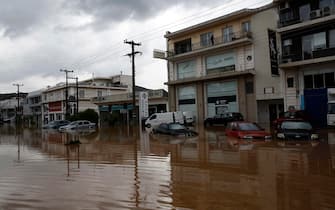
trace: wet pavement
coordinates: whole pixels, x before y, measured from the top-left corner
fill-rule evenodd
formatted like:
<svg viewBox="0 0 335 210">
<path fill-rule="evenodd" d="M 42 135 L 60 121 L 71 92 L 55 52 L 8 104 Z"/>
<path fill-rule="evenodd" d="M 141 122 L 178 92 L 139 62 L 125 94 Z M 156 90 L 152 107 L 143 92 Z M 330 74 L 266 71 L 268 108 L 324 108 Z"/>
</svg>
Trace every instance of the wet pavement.
<svg viewBox="0 0 335 210">
<path fill-rule="evenodd" d="M 178 209 L 182 210 L 191 209 L 227 209 L 232 210 L 267 209 L 290 210 L 335 209 L 335 131 L 323 131 L 321 142 L 295 142 L 291 143 L 274 141 L 266 142 L 239 141 L 225 137 L 222 126 L 207 129 L 197 128 L 200 135 L 192 138 L 152 135 L 144 132 L 139 135 L 136 128 L 104 128 L 96 132 L 72 133 L 68 134 L 50 130 L 24 129 L 19 131 L 8 125 L 2 125 L 0 129 L 0 209 Z M 82 144 L 75 144 L 79 140 Z"/>
</svg>

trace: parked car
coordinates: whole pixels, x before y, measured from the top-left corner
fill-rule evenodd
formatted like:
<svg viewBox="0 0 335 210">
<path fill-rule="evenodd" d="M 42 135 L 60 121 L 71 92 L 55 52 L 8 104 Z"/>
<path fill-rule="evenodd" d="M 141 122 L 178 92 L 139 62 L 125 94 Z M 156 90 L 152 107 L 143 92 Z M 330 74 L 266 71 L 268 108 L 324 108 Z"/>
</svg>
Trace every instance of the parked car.
<svg viewBox="0 0 335 210">
<path fill-rule="evenodd" d="M 272 139 L 272 137 L 270 133 L 266 131 L 257 124 L 252 122 L 241 121 L 238 121 L 234 122 L 230 122 L 227 126 L 225 131 L 226 135 L 226 136 L 235 137 L 241 139 L 250 139 L 248 140 L 257 139 L 261 139 L 268 140 Z"/>
<path fill-rule="evenodd" d="M 96 124 L 91 122 L 87 120 L 77 120 L 79 121 L 74 121 L 67 125 L 59 127 L 59 131 L 74 130 L 79 130 L 84 129 L 82 130 L 89 129 L 94 129 L 96 128 Z"/>
<path fill-rule="evenodd" d="M 161 124 L 162 123 L 178 123 L 183 124 L 184 122 L 184 117 L 182 112 L 180 111 L 176 111 L 178 112 L 172 112 L 156 113 L 152 114 L 145 122 L 145 127 L 148 128 L 155 128 Z"/>
<path fill-rule="evenodd" d="M 154 128 L 153 128 L 152 132 L 155 134 L 164 134 L 176 136 L 178 135 L 193 136 L 198 135 L 197 132 L 194 131 L 189 129 L 183 125 L 182 125 L 178 123 L 161 123 L 158 127 Z"/>
<path fill-rule="evenodd" d="M 307 116 L 303 110 L 289 110 L 291 111 L 287 111 L 280 114 L 279 118 L 278 118 L 272 122 L 272 126 L 273 124 L 274 128 L 276 128 L 284 121 L 290 120 L 294 120 L 296 119 L 308 121 L 308 117 Z"/>
<path fill-rule="evenodd" d="M 227 125 L 227 123 L 234 121 L 243 121 L 243 115 L 241 113 L 235 112 L 230 112 L 226 113 L 213 116 L 215 117 L 210 117 L 205 119 L 204 124 L 206 126 L 211 126 L 217 124 Z"/>
<path fill-rule="evenodd" d="M 42 127 L 44 129 L 57 129 L 62 126 L 68 125 L 71 122 L 67 120 L 54 120 L 56 121 L 51 121 L 51 122 L 47 124 Z"/>
<path fill-rule="evenodd" d="M 315 132 L 312 126 L 308 121 L 300 120 L 288 120 L 281 122 L 281 123 L 278 127 L 276 135 L 278 139 L 291 140 L 315 140 L 319 139 L 319 135 Z"/>
</svg>

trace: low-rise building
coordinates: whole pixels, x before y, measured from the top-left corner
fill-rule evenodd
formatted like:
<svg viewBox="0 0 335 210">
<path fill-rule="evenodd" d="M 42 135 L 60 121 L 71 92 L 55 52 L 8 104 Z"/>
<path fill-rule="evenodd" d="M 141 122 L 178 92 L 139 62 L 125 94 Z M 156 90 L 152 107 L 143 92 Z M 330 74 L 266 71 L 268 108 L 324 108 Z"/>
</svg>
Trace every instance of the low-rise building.
<svg viewBox="0 0 335 210">
<path fill-rule="evenodd" d="M 119 94 L 124 93 L 128 93 L 132 88 L 131 81 L 131 76 L 127 75 L 119 75 L 115 76 L 109 77 L 104 77 L 94 78 L 78 82 L 78 86 L 76 83 L 69 83 L 66 87 L 66 83 L 60 83 L 53 87 L 49 87 L 43 92 L 42 97 L 42 102 L 43 106 L 42 110 L 43 122 L 44 124 L 54 120 L 58 120 L 65 119 L 66 115 L 73 115 L 78 112 L 83 111 L 87 109 L 92 109 L 98 112 L 98 108 L 95 104 L 91 102 L 91 98 L 98 97 L 98 98 L 106 96 Z M 66 101 L 66 95 L 68 95 L 68 99 Z M 65 93 L 68 91 L 68 94 Z"/>
</svg>

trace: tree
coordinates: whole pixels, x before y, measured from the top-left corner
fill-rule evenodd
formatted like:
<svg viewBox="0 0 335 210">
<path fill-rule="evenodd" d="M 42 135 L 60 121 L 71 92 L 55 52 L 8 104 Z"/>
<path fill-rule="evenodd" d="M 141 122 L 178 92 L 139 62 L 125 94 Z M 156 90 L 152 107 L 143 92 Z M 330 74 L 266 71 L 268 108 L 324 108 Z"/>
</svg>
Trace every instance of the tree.
<svg viewBox="0 0 335 210">
<path fill-rule="evenodd" d="M 95 110 L 91 109 L 85 109 L 87 110 L 78 113 L 77 115 L 71 116 L 69 120 L 73 121 L 76 120 L 88 120 L 97 124 L 98 124 L 99 119 L 99 115 L 98 114 Z"/>
</svg>

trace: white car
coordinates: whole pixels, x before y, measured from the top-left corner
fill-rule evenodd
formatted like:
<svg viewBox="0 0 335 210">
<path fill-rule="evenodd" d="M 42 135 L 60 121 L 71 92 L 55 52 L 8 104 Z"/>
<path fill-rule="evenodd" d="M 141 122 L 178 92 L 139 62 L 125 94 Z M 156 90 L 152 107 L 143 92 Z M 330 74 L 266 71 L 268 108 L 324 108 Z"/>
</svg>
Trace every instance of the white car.
<svg viewBox="0 0 335 210">
<path fill-rule="evenodd" d="M 94 128 L 96 128 L 96 124 L 91 122 L 87 120 L 77 120 L 79 121 L 74 121 L 67 125 L 63 126 L 62 125 L 59 129 L 59 131 L 76 130 L 96 129 Z"/>
</svg>

